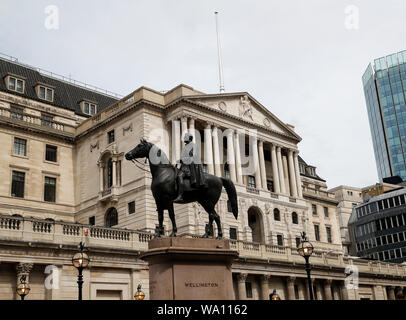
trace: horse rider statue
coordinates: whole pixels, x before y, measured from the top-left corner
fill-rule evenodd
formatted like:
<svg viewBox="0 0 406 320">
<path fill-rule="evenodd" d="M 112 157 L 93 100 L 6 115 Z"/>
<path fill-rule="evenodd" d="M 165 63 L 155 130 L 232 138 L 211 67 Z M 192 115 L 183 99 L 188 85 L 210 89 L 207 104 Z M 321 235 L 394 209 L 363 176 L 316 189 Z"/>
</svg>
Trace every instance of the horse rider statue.
<svg viewBox="0 0 406 320">
<path fill-rule="evenodd" d="M 199 189 L 206 187 L 206 180 L 201 163 L 200 153 L 197 146 L 193 141 L 193 136 L 189 133 L 184 134 L 184 141 L 185 145 L 182 150 L 181 159 L 176 163 L 181 164 L 181 166 L 177 176 L 178 188 L 178 195 L 174 202 L 183 202 L 183 193 L 185 189 L 185 185 L 184 181 L 185 177 L 190 179 L 190 187 Z"/>
</svg>

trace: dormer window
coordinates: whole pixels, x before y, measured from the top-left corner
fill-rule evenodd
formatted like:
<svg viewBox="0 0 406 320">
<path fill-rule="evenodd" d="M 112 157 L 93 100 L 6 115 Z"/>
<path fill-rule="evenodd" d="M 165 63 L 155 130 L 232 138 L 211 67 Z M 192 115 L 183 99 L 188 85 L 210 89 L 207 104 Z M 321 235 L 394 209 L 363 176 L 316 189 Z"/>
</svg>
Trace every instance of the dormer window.
<svg viewBox="0 0 406 320">
<path fill-rule="evenodd" d="M 81 108 L 83 113 L 89 115 L 93 115 L 97 113 L 97 104 L 92 102 L 86 101 L 82 101 L 81 104 Z"/>
<path fill-rule="evenodd" d="M 17 77 L 13 75 L 7 75 L 5 79 L 8 90 L 15 91 L 15 92 L 24 93 L 25 89 L 25 81 L 21 78 Z"/>
<path fill-rule="evenodd" d="M 46 86 L 42 84 L 38 84 L 36 87 L 36 90 L 38 98 L 45 100 L 49 102 L 53 102 L 54 100 L 54 88 Z"/>
</svg>

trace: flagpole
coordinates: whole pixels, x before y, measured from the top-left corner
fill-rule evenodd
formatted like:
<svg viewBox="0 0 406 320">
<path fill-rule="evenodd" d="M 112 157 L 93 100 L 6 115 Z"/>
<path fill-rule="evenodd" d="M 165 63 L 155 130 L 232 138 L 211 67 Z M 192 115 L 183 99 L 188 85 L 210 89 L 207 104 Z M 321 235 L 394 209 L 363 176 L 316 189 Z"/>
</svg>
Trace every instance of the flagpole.
<svg viewBox="0 0 406 320">
<path fill-rule="evenodd" d="M 215 14 L 216 28 L 217 39 L 218 55 L 218 61 L 219 73 L 220 89 L 220 93 L 224 93 L 225 92 L 223 76 L 223 70 L 221 54 L 221 47 L 219 35 L 218 24 L 218 13 L 216 10 Z"/>
</svg>

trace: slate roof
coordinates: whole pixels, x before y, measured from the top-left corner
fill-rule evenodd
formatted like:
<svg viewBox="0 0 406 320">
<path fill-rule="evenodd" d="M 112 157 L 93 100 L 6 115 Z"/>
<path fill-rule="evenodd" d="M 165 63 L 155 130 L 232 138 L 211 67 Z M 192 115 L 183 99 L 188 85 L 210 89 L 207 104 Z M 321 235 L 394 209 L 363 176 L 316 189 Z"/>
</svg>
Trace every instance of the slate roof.
<svg viewBox="0 0 406 320">
<path fill-rule="evenodd" d="M 307 177 L 314 179 L 315 179 L 325 182 L 327 181 L 325 180 L 316 174 L 316 176 L 309 175 L 306 170 L 305 173 L 306 174 L 300 173 L 300 174 Z M 306 167 L 310 166 L 299 156 L 298 157 L 298 161 L 299 163 L 303 163 L 305 166 Z"/>
<path fill-rule="evenodd" d="M 43 74 L 31 67 L 0 58 L 0 91 L 42 102 L 65 109 L 73 111 L 77 114 L 86 117 L 90 116 L 81 112 L 80 103 L 83 100 L 88 100 L 92 102 L 97 102 L 98 106 L 98 113 L 118 100 L 117 98 L 75 85 Z M 24 94 L 8 90 L 4 79 L 7 74 L 12 74 L 16 76 L 21 76 L 25 82 L 25 90 Z M 38 83 L 47 84 L 52 87 L 54 87 L 54 100 L 52 103 L 38 98 L 34 88 Z"/>
</svg>

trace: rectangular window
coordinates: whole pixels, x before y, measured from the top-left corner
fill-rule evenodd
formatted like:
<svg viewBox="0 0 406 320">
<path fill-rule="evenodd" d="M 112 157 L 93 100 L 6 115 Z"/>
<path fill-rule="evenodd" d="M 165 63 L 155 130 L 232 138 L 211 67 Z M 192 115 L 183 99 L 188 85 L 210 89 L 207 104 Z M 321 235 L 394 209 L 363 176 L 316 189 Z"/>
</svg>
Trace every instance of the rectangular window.
<svg viewBox="0 0 406 320">
<path fill-rule="evenodd" d="M 17 107 L 15 106 L 11 106 L 10 109 L 10 117 L 13 119 L 23 120 L 23 108 Z"/>
<path fill-rule="evenodd" d="M 277 235 L 277 242 L 278 246 L 283 246 L 283 235 Z"/>
<path fill-rule="evenodd" d="M 227 200 L 227 211 L 231 213 L 232 213 L 232 209 L 231 202 L 230 200 Z"/>
<path fill-rule="evenodd" d="M 314 204 L 312 204 L 312 213 L 313 215 L 317 215 L 317 206 Z"/>
<path fill-rule="evenodd" d="M 404 235 L 401 231 L 401 233 L 399 233 L 399 241 L 402 242 L 404 241 Z"/>
<path fill-rule="evenodd" d="M 314 225 L 315 240 L 317 241 L 321 241 L 320 240 L 319 225 Z"/>
<path fill-rule="evenodd" d="M 11 193 L 12 197 L 24 198 L 24 193 L 25 177 L 25 173 L 23 172 L 16 171 L 12 171 L 12 188 Z"/>
<path fill-rule="evenodd" d="M 14 138 L 14 154 L 17 155 L 22 156 L 26 156 L 26 154 L 27 140 L 18 138 Z"/>
<path fill-rule="evenodd" d="M 381 246 L 382 242 L 381 243 L 381 238 L 379 237 L 377 238 L 376 239 L 377 245 L 380 246 Z"/>
<path fill-rule="evenodd" d="M 252 188 L 256 188 L 256 186 L 255 177 L 253 176 L 248 176 L 248 186 Z"/>
<path fill-rule="evenodd" d="M 233 240 L 237 240 L 237 228 L 234 228 L 230 227 L 230 239 Z"/>
<path fill-rule="evenodd" d="M 267 189 L 272 192 L 274 192 L 274 190 L 273 181 L 271 180 L 267 180 Z"/>
<path fill-rule="evenodd" d="M 128 213 L 130 214 L 134 214 L 135 212 L 135 201 L 132 201 L 128 203 Z"/>
<path fill-rule="evenodd" d="M 111 131 L 107 133 L 108 137 L 108 144 L 109 144 L 115 141 L 115 137 L 114 130 Z"/>
<path fill-rule="evenodd" d="M 246 293 L 246 297 L 248 298 L 252 298 L 252 287 L 251 282 L 245 282 Z"/>
<path fill-rule="evenodd" d="M 296 247 L 298 247 L 299 246 L 301 242 L 301 238 L 299 237 L 297 237 L 295 238 L 296 242 Z"/>
<path fill-rule="evenodd" d="M 295 299 L 298 300 L 299 300 L 299 290 L 298 285 L 294 285 Z"/>
<path fill-rule="evenodd" d="M 49 177 L 45 177 L 44 190 L 44 201 L 49 202 L 55 202 L 56 200 L 56 178 Z"/>
<path fill-rule="evenodd" d="M 94 227 L 95 223 L 95 216 L 91 216 L 90 218 L 89 216 L 89 225 L 93 225 Z"/>
<path fill-rule="evenodd" d="M 41 125 L 43 126 L 52 127 L 53 121 L 53 117 L 49 115 L 43 114 L 41 116 Z"/>
<path fill-rule="evenodd" d="M 57 162 L 57 147 L 55 146 L 50 145 L 46 145 L 46 152 L 45 157 L 46 161 L 55 162 Z"/>
<path fill-rule="evenodd" d="M 326 227 L 327 241 L 328 243 L 332 243 L 331 227 Z"/>
<path fill-rule="evenodd" d="M 85 102 L 84 105 L 84 113 L 89 114 L 90 114 L 90 107 L 89 103 Z"/>
<path fill-rule="evenodd" d="M 38 97 L 41 99 L 51 102 L 53 102 L 53 89 L 42 86 L 39 86 L 37 90 L 38 90 Z"/>
<path fill-rule="evenodd" d="M 324 211 L 324 215 L 327 219 L 329 217 L 328 208 L 327 207 L 323 207 Z"/>
<path fill-rule="evenodd" d="M 14 91 L 21 93 L 24 93 L 24 81 L 20 79 L 13 77 L 9 76 L 8 85 L 8 89 Z"/>
</svg>

